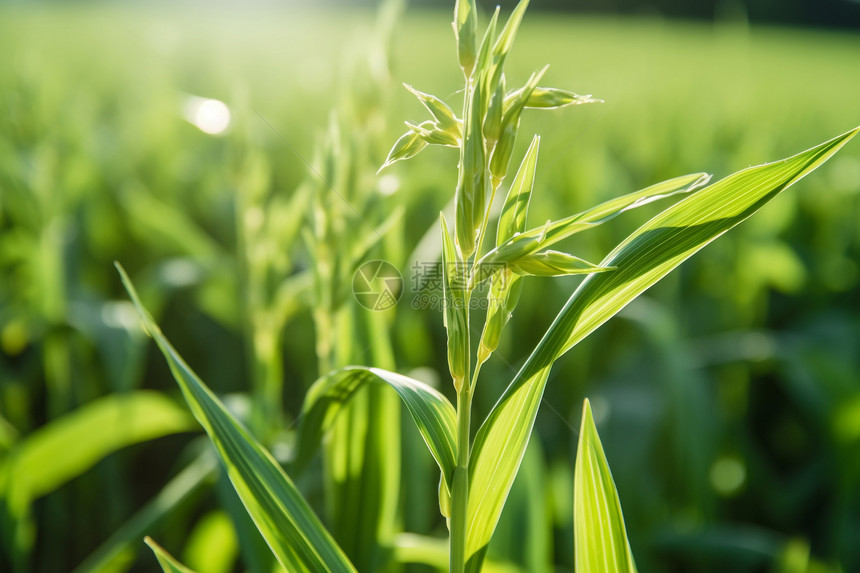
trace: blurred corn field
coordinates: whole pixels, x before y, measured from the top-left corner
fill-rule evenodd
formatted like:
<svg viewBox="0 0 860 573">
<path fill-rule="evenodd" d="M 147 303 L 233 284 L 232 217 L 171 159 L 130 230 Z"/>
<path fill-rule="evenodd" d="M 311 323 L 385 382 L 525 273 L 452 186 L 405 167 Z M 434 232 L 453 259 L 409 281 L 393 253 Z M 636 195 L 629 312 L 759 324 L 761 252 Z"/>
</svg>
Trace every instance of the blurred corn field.
<svg viewBox="0 0 860 573">
<path fill-rule="evenodd" d="M 406 117 L 418 116 L 420 106 L 400 82 L 452 99 L 459 88 L 449 11 L 409 10 L 390 2 L 380 10 L 202 6 L 163 10 L 154 7 L 87 4 L 0 7 L 0 465 L 0 569 L 14 571 L 151 571 L 156 564 L 141 540 L 148 533 L 198 572 L 273 571 L 274 561 L 184 406 L 169 372 L 141 328 L 112 263 L 122 261 L 163 330 L 197 372 L 284 466 L 297 467 L 294 429 L 307 389 L 319 375 L 346 364 L 370 364 L 410 374 L 448 394 L 445 333 L 437 309 L 417 305 L 409 267 L 440 255 L 426 246 L 456 185 L 456 153 L 427 153 L 377 174 Z M 855 144 L 650 290 L 556 365 L 521 469 L 489 550 L 488 570 L 573 571 L 573 463 L 583 398 L 588 395 L 624 508 L 630 543 L 641 571 L 845 572 L 860 569 L 860 188 L 860 157 Z M 532 133 L 543 134 L 532 222 L 544 221 L 681 174 L 705 170 L 719 176 L 792 154 L 860 124 L 860 34 L 759 27 L 732 20 L 703 23 L 565 16 L 536 12 L 524 20 L 506 72 L 521 84 L 537 62 L 550 62 L 546 82 L 604 99 L 606 104 L 524 117 L 515 157 L 522 157 Z M 323 453 L 291 475 L 359 570 L 425 571 L 437 559 L 446 528 L 437 503 L 438 472 L 392 392 L 373 387 L 356 401 L 327 438 Z M 581 279 L 565 277 L 525 291 L 508 333 L 483 371 L 488 390 L 474 407 L 482 419 Z M 403 291 L 395 307 L 374 313 L 356 303 L 351 288 L 355 266 L 377 258 L 391 262 L 404 276 Z M 596 261 L 657 210 L 648 205 L 574 240 L 577 253 Z"/>
</svg>

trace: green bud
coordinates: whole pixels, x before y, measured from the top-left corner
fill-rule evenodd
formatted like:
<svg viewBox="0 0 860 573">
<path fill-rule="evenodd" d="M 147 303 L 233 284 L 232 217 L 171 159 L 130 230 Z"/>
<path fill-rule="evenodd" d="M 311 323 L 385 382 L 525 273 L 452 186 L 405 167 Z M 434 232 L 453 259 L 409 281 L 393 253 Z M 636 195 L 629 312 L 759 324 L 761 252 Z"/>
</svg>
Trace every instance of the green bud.
<svg viewBox="0 0 860 573">
<path fill-rule="evenodd" d="M 494 277 L 488 296 L 488 308 L 486 320 L 479 345 L 477 355 L 479 363 L 485 362 L 498 346 L 501 334 L 518 302 L 522 290 L 523 278 L 506 269 Z"/>
<path fill-rule="evenodd" d="M 421 103 L 431 114 L 434 118 L 440 129 L 445 130 L 453 129 L 459 134 L 461 129 L 460 125 L 461 123 L 449 106 L 440 99 L 435 96 L 416 90 L 408 84 L 404 84 L 407 90 L 417 97 Z"/>
<path fill-rule="evenodd" d="M 417 126 L 406 121 L 406 125 L 424 141 L 429 144 L 449 146 L 452 147 L 459 147 L 459 141 L 457 137 L 454 133 L 440 129 L 439 125 L 429 120 Z"/>
<path fill-rule="evenodd" d="M 504 93 L 505 83 L 504 76 L 502 76 L 492 95 L 483 125 L 483 133 L 488 151 L 492 149 L 499 138 L 501 131 L 502 116 L 504 101 Z"/>
<path fill-rule="evenodd" d="M 453 25 L 458 47 L 458 57 L 460 65 L 463 70 L 466 77 L 471 77 L 475 63 L 475 47 L 477 32 L 477 9 L 475 0 L 457 0 L 455 4 Z"/>
<path fill-rule="evenodd" d="M 469 348 L 468 316 L 466 306 L 466 297 L 464 277 L 462 275 L 465 269 L 456 256 L 455 247 L 448 230 L 444 215 L 440 214 L 443 244 L 443 257 L 442 262 L 444 313 L 445 325 L 447 332 L 447 345 L 449 369 L 456 389 L 459 393 L 468 374 Z"/>
<path fill-rule="evenodd" d="M 571 105 L 575 105 L 591 103 L 603 103 L 603 100 L 592 98 L 591 95 L 580 95 L 567 91 L 555 88 L 536 87 L 525 102 L 524 107 L 536 109 L 555 109 Z M 516 97 L 516 92 L 508 96 L 509 98 Z"/>
<path fill-rule="evenodd" d="M 390 151 L 385 161 L 378 171 L 379 172 L 397 161 L 411 158 L 415 156 L 429 144 L 424 140 L 414 131 L 410 130 L 398 139 Z"/>
<path fill-rule="evenodd" d="M 526 102 L 537 85 L 537 83 L 548 68 L 544 66 L 542 70 L 532 75 L 524 88 L 518 91 L 519 95 L 507 106 L 503 114 L 501 134 L 490 162 L 490 169 L 494 182 L 501 182 L 506 174 L 515 143 L 522 110 Z"/>
<path fill-rule="evenodd" d="M 474 252 L 478 234 L 485 214 L 487 193 L 484 169 L 484 148 L 481 125 L 483 114 L 481 82 L 478 82 L 469 96 L 468 111 L 464 123 L 464 139 L 461 150 L 461 157 L 455 201 L 455 229 L 456 241 L 462 260 L 466 260 Z"/>
<path fill-rule="evenodd" d="M 538 232 L 531 231 L 526 234 L 517 233 L 512 237 L 488 253 L 477 262 L 471 278 L 473 286 L 479 284 L 510 264 L 536 252 L 540 249 L 545 238 L 550 221 L 547 221 L 546 225 Z"/>
</svg>

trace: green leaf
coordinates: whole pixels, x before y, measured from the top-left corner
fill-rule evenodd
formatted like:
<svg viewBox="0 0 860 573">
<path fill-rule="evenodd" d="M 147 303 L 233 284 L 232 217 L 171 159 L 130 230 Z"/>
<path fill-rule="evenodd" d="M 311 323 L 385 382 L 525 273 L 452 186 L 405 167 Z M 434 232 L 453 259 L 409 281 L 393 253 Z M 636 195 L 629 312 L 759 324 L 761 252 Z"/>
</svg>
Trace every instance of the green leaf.
<svg viewBox="0 0 860 573">
<path fill-rule="evenodd" d="M 635 573 L 636 568 L 627 537 L 619 497 L 595 426 L 589 401 L 585 399 L 583 407 L 583 415 L 577 452 L 574 482 L 574 523 L 575 571 L 580 572 Z"/>
<path fill-rule="evenodd" d="M 455 240 L 462 260 L 466 261 L 475 250 L 478 233 L 485 216 L 488 182 L 485 176 L 485 153 L 482 128 L 482 120 L 484 116 L 482 83 L 478 82 L 469 94 L 466 104 L 467 112 L 464 122 L 460 167 L 455 197 Z"/>
<path fill-rule="evenodd" d="M 697 173 L 671 179 L 632 193 L 607 201 L 597 206 L 577 214 L 511 236 L 504 241 L 497 241 L 497 247 L 483 256 L 478 265 L 498 266 L 552 245 L 576 233 L 593 228 L 626 211 L 648 204 L 657 200 L 697 190 L 709 181 L 710 177 L 707 173 Z M 482 271 L 481 279 L 489 275 Z"/>
<path fill-rule="evenodd" d="M 540 137 L 535 135 L 525 155 L 515 176 L 505 200 L 498 222 L 496 241 L 497 246 L 507 241 L 516 234 L 525 231 L 528 209 L 533 188 L 540 142 Z"/>
<path fill-rule="evenodd" d="M 493 54 L 496 65 L 501 66 L 504 59 L 512 46 L 521 22 L 529 3 L 529 0 L 520 0 L 520 1 L 509 17 L 493 48 Z"/>
<path fill-rule="evenodd" d="M 0 466 L 0 491 L 6 486 L 18 505 L 25 506 L 32 500 L 49 493 L 70 480 L 82 474 L 106 456 L 127 446 L 176 433 L 195 430 L 194 421 L 179 404 L 162 394 L 154 391 L 135 391 L 110 395 L 90 402 L 36 430 L 17 444 Z"/>
<path fill-rule="evenodd" d="M 561 276 L 577 274 L 586 274 L 604 272 L 614 270 L 614 267 L 603 267 L 566 253 L 552 250 L 530 254 L 513 261 L 509 265 L 510 270 L 518 275 L 543 276 Z"/>
<path fill-rule="evenodd" d="M 470 570 L 477 571 L 526 447 L 552 364 L 570 348 L 623 308 L 637 296 L 707 244 L 754 213 L 769 200 L 827 160 L 860 131 L 859 128 L 785 160 L 743 170 L 707 187 L 666 209 L 634 232 L 602 261 L 601 266 L 616 266 L 616 271 L 590 275 L 581 283 L 479 429 L 470 458 L 470 483 L 469 514 L 472 520 L 467 541 L 467 554 Z"/>
<path fill-rule="evenodd" d="M 212 392 L 194 373 L 170 344 L 143 306 L 132 283 L 121 266 L 117 265 L 124 284 L 141 317 L 145 329 L 154 339 L 162 352 L 194 415 L 209 435 L 242 502 L 280 563 L 289 571 L 354 571 L 353 567 L 283 470 L 274 459 L 228 411 Z"/>
<path fill-rule="evenodd" d="M 604 258 L 600 265 L 617 267 L 616 272 L 590 276 L 580 285 L 559 316 L 563 323 L 558 326 L 558 333 L 566 332 L 567 336 L 557 355 L 562 354 L 619 311 L 637 296 L 706 245 L 753 214 L 771 199 L 825 162 L 859 132 L 858 128 L 790 158 L 743 170 L 714 183 L 666 209 L 639 228 Z"/>
<path fill-rule="evenodd" d="M 489 167 L 492 175 L 494 187 L 497 187 L 506 175 L 512 154 L 520 122 L 520 116 L 526 102 L 549 66 L 545 67 L 539 71 L 532 74 L 524 87 L 518 91 L 518 96 L 514 98 L 509 107 L 504 109 L 501 125 L 501 131 L 498 142 L 493 151 Z"/>
<path fill-rule="evenodd" d="M 475 72 L 475 83 L 480 84 L 484 89 L 485 96 L 489 97 L 491 92 L 487 91 L 491 86 L 484 83 L 491 64 L 491 60 L 493 41 L 497 24 L 500 7 L 496 5 L 496 8 L 485 31 L 481 41 L 477 57 L 477 62 Z"/>
<path fill-rule="evenodd" d="M 505 60 L 508 53 L 512 46 L 521 22 L 529 3 L 529 0 L 521 0 L 508 18 L 505 26 L 501 32 L 493 47 L 492 54 L 492 64 L 488 72 L 488 88 L 492 94 L 498 86 L 502 75 Z"/>
<path fill-rule="evenodd" d="M 151 548 L 157 559 L 164 573 L 194 573 L 194 571 L 183 565 L 172 556 L 151 538 L 147 536 L 144 539 L 145 543 Z"/>
<path fill-rule="evenodd" d="M 330 427 L 342 409 L 362 386 L 369 383 L 387 384 L 396 392 L 403 402 L 441 470 L 446 482 L 450 488 L 456 457 L 456 414 L 452 405 L 441 393 L 422 382 L 400 374 L 376 368 L 350 366 L 322 378 L 315 382 L 308 391 L 302 413 L 299 430 L 298 454 L 295 465 L 300 468 L 305 466 L 316 449 L 324 432 Z"/>
<path fill-rule="evenodd" d="M 487 313 L 477 353 L 478 362 L 483 364 L 495 350 L 498 345 L 502 331 L 507 324 L 519 300 L 523 282 L 523 277 L 515 274 L 508 269 L 504 269 L 500 273 L 493 276 L 487 298 L 488 302 Z"/>
</svg>

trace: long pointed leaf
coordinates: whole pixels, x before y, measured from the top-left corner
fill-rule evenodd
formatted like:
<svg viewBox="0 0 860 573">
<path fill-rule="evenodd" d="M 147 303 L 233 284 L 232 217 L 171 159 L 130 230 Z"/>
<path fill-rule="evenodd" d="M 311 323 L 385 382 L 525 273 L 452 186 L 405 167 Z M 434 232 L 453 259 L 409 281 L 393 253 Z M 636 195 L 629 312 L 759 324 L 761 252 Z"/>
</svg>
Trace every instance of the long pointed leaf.
<svg viewBox="0 0 860 573">
<path fill-rule="evenodd" d="M 323 433 L 332 423 L 341 409 L 361 386 L 368 383 L 385 383 L 395 390 L 407 408 L 434 458 L 437 462 L 449 487 L 452 480 L 456 457 L 456 413 L 449 401 L 440 393 L 424 383 L 400 374 L 375 368 L 357 367 L 349 367 L 320 379 L 309 389 L 303 411 L 300 429 L 299 450 L 297 465 L 304 465 L 317 446 Z"/>
<path fill-rule="evenodd" d="M 524 231 L 534 182 L 540 143 L 540 136 L 535 135 L 527 151 L 515 176 L 505 200 L 503 208 L 498 220 L 496 244 L 500 245 L 515 235 Z"/>
<path fill-rule="evenodd" d="M 142 319 L 145 329 L 154 339 L 162 352 L 194 415 L 209 435 L 240 498 L 263 536 L 282 565 L 289 571 L 354 571 L 353 567 L 283 470 L 274 459 L 231 414 L 182 359 L 163 334 L 143 306 L 130 280 L 122 268 L 117 265 L 123 281 Z"/>
<path fill-rule="evenodd" d="M 171 555 L 150 537 L 145 537 L 144 541 L 152 550 L 156 558 L 164 573 L 194 573 L 194 571 L 182 564 Z"/>
<path fill-rule="evenodd" d="M 529 3 L 529 0 L 520 0 L 508 19 L 493 47 L 492 54 L 492 63 L 487 71 L 488 90 L 492 93 L 496 88 L 501 78 L 503 69 L 507 54 L 512 46 L 521 22 Z"/>
<path fill-rule="evenodd" d="M 628 541 L 619 498 L 594 421 L 589 402 L 586 398 L 583 407 L 583 414 L 578 445 L 574 481 L 574 509 L 575 570 L 580 573 L 602 572 L 611 573 L 635 573 L 636 569 Z"/>
<path fill-rule="evenodd" d="M 470 459 L 470 484 L 469 514 L 472 520 L 467 543 L 470 570 L 477 571 L 525 449 L 552 364 L 570 348 L 623 308 L 641 293 L 707 244 L 751 215 L 780 192 L 822 164 L 859 132 L 858 128 L 785 160 L 743 170 L 709 186 L 666 209 L 634 232 L 602 261 L 601 266 L 615 266 L 614 272 L 589 275 L 574 293 L 479 429 Z"/>
<path fill-rule="evenodd" d="M 514 252 L 520 256 L 546 248 L 576 233 L 592 228 L 605 222 L 624 212 L 664 198 L 701 189 L 710 180 L 710 175 L 703 173 L 694 173 L 665 181 L 626 195 L 612 199 L 580 213 L 529 230 L 499 242 L 498 246 L 483 257 L 478 265 L 491 265 L 508 262 L 508 254 Z M 529 251 L 524 252 L 517 245 L 530 243 Z"/>
</svg>

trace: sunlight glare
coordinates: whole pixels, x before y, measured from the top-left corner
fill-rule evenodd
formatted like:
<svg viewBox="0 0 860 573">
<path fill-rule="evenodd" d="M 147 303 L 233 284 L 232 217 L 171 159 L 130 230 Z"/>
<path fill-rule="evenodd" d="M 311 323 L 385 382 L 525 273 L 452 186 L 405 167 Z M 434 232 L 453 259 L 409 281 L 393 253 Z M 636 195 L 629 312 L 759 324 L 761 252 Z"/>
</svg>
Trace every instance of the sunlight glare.
<svg viewBox="0 0 860 573">
<path fill-rule="evenodd" d="M 188 96 L 183 109 L 185 119 L 207 134 L 216 135 L 225 131 L 229 125 L 231 120 L 231 114 L 228 106 L 223 102 L 219 100 L 194 96 Z"/>
</svg>

